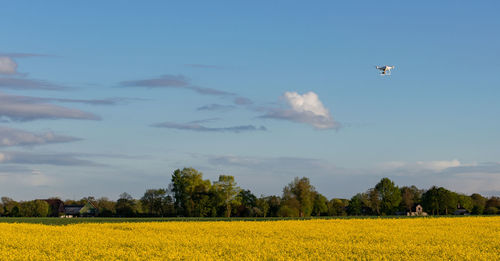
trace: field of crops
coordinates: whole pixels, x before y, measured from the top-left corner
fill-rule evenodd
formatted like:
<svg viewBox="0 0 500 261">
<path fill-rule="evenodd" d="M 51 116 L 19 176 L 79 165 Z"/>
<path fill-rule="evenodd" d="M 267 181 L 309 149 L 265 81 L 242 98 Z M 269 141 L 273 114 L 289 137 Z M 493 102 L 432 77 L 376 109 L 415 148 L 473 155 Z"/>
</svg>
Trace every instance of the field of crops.
<svg viewBox="0 0 500 261">
<path fill-rule="evenodd" d="M 156 260 L 179 259 L 215 260 L 224 259 L 253 260 L 312 259 L 316 260 L 349 259 L 405 259 L 500 260 L 500 217 L 466 217 L 462 218 L 364 219 L 298 220 L 283 221 L 210 222 L 158 222 L 136 223 L 84 223 L 58 226 L 37 224 L 15 223 L 16 224 L 0 223 L 0 260 L 81 260 L 88 259 L 115 260 Z"/>
</svg>

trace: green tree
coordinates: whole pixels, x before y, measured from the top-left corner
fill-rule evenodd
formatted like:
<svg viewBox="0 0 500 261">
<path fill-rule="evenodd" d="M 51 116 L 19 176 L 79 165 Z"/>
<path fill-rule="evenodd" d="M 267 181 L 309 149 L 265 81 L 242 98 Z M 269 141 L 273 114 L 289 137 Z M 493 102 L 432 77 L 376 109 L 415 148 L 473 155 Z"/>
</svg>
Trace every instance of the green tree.
<svg viewBox="0 0 500 261">
<path fill-rule="evenodd" d="M 255 216 L 259 210 L 256 210 L 257 206 L 257 197 L 249 190 L 241 190 L 238 196 L 241 200 L 240 204 L 238 208 L 237 215 L 240 216 L 244 217 Z"/>
<path fill-rule="evenodd" d="M 21 202 L 19 209 L 19 214 L 24 217 L 45 217 L 48 215 L 49 211 L 49 206 L 47 202 L 42 200 L 35 200 L 31 201 Z"/>
<path fill-rule="evenodd" d="M 442 214 L 448 215 L 449 214 L 453 213 L 457 208 L 459 199 L 457 193 L 453 192 L 441 187 L 440 189 L 439 187 L 439 195 L 441 203 L 441 206 L 444 206 L 444 213 L 442 212 L 443 210 L 441 209 Z"/>
<path fill-rule="evenodd" d="M 314 196 L 313 207 L 313 211 L 312 213 L 317 216 L 325 215 L 328 214 L 328 204 L 327 206 L 328 201 L 326 197 L 321 194 L 316 192 Z"/>
<path fill-rule="evenodd" d="M 486 202 L 486 206 L 485 204 L 486 209 L 492 208 L 500 209 L 500 197 L 496 197 L 492 196 Z M 491 209 L 490 210 L 491 213 Z"/>
<path fill-rule="evenodd" d="M 202 173 L 192 168 L 185 168 L 181 170 L 177 168 L 172 175 L 170 187 L 174 197 L 174 206 L 177 214 L 187 216 L 192 216 L 196 214 L 195 211 L 202 213 L 207 206 L 204 206 L 210 201 L 209 199 L 210 191 L 212 190 L 211 185 L 209 180 L 203 180 Z M 200 211 L 200 203 L 203 203 L 203 211 Z M 212 210 L 212 207 L 208 208 Z"/>
<path fill-rule="evenodd" d="M 283 217 L 296 217 L 300 216 L 300 208 L 301 208 L 299 200 L 296 198 L 292 197 L 285 200 L 283 200 L 283 204 L 280 207 L 278 212 L 278 216 Z"/>
<path fill-rule="evenodd" d="M 217 216 L 217 210 L 216 206 L 218 201 L 216 192 L 213 186 L 210 187 L 207 192 L 207 187 L 203 186 L 198 186 L 199 190 L 192 195 L 190 202 L 192 203 L 191 214 L 193 216 L 201 217 L 210 216 Z M 215 213 L 213 212 L 215 207 Z"/>
<path fill-rule="evenodd" d="M 376 189 L 372 188 L 373 189 L 369 189 L 365 194 L 367 195 L 363 198 L 364 200 L 364 204 L 370 208 L 372 214 L 379 215 L 381 214 L 381 209 L 382 201 L 380 195 L 380 194 Z"/>
<path fill-rule="evenodd" d="M 473 206 L 473 202 L 471 197 L 463 194 L 458 194 L 457 196 L 458 200 L 458 204 L 461 208 L 465 209 L 469 212 L 472 212 Z"/>
<path fill-rule="evenodd" d="M 50 207 L 48 203 L 46 201 L 42 200 L 35 200 L 34 203 L 34 211 L 35 217 L 47 217 L 49 213 Z"/>
<path fill-rule="evenodd" d="M 116 203 L 116 214 L 121 217 L 131 217 L 136 216 L 137 212 L 136 211 L 136 203 L 132 196 L 125 192 L 121 194 L 120 194 L 119 198 Z"/>
<path fill-rule="evenodd" d="M 21 202 L 19 206 L 19 213 L 21 217 L 33 217 L 34 215 L 34 205 L 33 201 L 23 201 L 25 202 Z"/>
<path fill-rule="evenodd" d="M 259 210 L 260 212 L 256 215 L 263 217 L 267 217 L 270 207 L 267 199 L 263 197 L 256 199 L 256 206 Z"/>
<path fill-rule="evenodd" d="M 275 217 L 279 216 L 279 210 L 281 207 L 282 203 L 282 199 L 278 196 L 270 196 L 265 198 L 269 206 L 268 215 L 268 216 Z"/>
<path fill-rule="evenodd" d="M 237 206 L 241 203 L 241 199 L 238 195 L 241 189 L 237 185 L 233 176 L 225 175 L 220 175 L 218 181 L 214 182 L 214 187 L 220 200 L 219 203 L 220 205 L 225 207 L 225 216 L 230 217 L 233 206 Z"/>
<path fill-rule="evenodd" d="M 487 209 L 483 212 L 486 214 L 492 215 L 497 214 L 500 212 L 498 208 L 496 207 L 490 206 L 492 207 L 487 207 Z"/>
<path fill-rule="evenodd" d="M 292 207 L 298 207 L 298 215 L 301 217 L 305 217 L 310 216 L 313 210 L 314 205 L 315 189 L 310 183 L 309 179 L 305 177 L 301 178 L 296 177 L 293 182 L 287 185 L 283 190 L 283 204 Z M 295 200 L 299 203 L 296 204 L 289 203 Z M 291 206 L 295 204 L 297 206 Z"/>
<path fill-rule="evenodd" d="M 3 212 L 5 216 L 7 216 L 14 217 L 19 216 L 19 203 L 15 201 L 11 198 L 7 197 L 2 197 L 1 200 L 4 211 Z"/>
<path fill-rule="evenodd" d="M 423 191 L 412 185 L 413 186 L 407 187 L 409 186 L 405 186 L 400 189 L 401 193 L 401 197 L 402 199 L 400 203 L 400 209 L 405 211 L 410 212 L 415 204 L 417 204 L 421 203 L 421 199 L 422 197 Z"/>
<path fill-rule="evenodd" d="M 151 216 L 155 215 L 158 216 L 165 216 L 167 213 L 167 206 L 168 202 L 167 197 L 167 191 L 164 189 L 148 189 L 140 200 L 143 208 Z"/>
<path fill-rule="evenodd" d="M 483 213 L 485 209 L 487 199 L 479 194 L 475 193 L 471 195 L 471 197 L 473 206 L 472 211 L 473 214 L 477 214 L 478 215 L 483 214 Z"/>
<path fill-rule="evenodd" d="M 395 183 L 388 178 L 383 178 L 375 187 L 375 189 L 378 193 L 381 206 L 380 210 L 382 214 L 394 214 L 402 199 L 401 196 L 401 192 L 398 187 L 393 184 Z"/>
<path fill-rule="evenodd" d="M 111 200 L 106 197 L 102 197 L 96 200 L 96 206 L 98 209 L 99 216 L 104 217 L 111 217 L 115 215 L 116 202 L 115 202 Z"/>
<path fill-rule="evenodd" d="M 422 198 L 423 208 L 430 212 L 434 215 L 439 214 L 440 206 L 439 194 L 437 186 L 433 186 L 423 194 Z"/>
<path fill-rule="evenodd" d="M 328 203 L 328 212 L 330 216 L 343 216 L 347 215 L 347 212 L 349 204 L 348 200 L 335 198 L 331 199 Z M 358 206 L 360 210 L 358 215 L 361 214 L 361 205 Z"/>
<path fill-rule="evenodd" d="M 354 216 L 362 215 L 363 213 L 363 195 L 360 193 L 358 193 L 350 199 L 348 208 L 347 209 L 349 215 L 356 215 Z"/>
<path fill-rule="evenodd" d="M 442 187 L 433 186 L 427 191 L 423 194 L 422 199 L 423 206 L 425 210 L 432 211 L 432 215 L 438 214 L 436 215 L 442 214 L 446 215 L 456 210 L 458 203 L 458 194 L 450 191 Z"/>
</svg>

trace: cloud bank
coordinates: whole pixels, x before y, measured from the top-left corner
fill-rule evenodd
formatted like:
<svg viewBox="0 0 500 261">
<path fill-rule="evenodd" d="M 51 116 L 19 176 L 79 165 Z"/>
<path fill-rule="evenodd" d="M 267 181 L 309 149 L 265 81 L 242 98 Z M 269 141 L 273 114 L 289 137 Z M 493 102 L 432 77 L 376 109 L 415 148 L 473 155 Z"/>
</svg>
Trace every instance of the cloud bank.
<svg viewBox="0 0 500 261">
<path fill-rule="evenodd" d="M 312 125 L 315 129 L 338 129 L 341 125 L 333 119 L 328 109 L 326 109 L 316 93 L 310 92 L 301 95 L 296 92 L 285 92 L 283 97 L 289 108 L 268 108 L 266 114 L 259 117 L 263 118 L 267 118 L 285 120 Z"/>
<path fill-rule="evenodd" d="M 204 155 L 207 161 L 206 169 L 212 168 L 214 175 L 221 172 L 226 173 L 233 173 L 241 183 L 255 188 L 255 193 L 275 193 L 295 177 L 307 176 L 318 190 L 329 197 L 341 197 L 350 198 L 356 193 L 365 191 L 374 186 L 382 177 L 388 177 L 399 186 L 415 185 L 420 188 L 427 189 L 434 185 L 445 187 L 453 191 L 466 194 L 477 193 L 500 196 L 500 162 L 462 162 L 458 160 L 445 160 L 406 162 L 397 162 L 383 163 L 372 166 L 367 166 L 360 168 L 347 168 L 341 167 L 328 160 L 310 158 L 245 156 L 231 155 Z"/>
</svg>

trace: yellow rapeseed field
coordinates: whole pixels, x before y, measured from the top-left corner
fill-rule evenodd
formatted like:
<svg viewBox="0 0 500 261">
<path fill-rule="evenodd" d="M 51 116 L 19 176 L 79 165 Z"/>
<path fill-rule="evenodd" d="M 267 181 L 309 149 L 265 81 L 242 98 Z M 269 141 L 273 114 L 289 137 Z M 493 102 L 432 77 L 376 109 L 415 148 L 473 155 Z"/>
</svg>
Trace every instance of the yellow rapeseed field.
<svg viewBox="0 0 500 261">
<path fill-rule="evenodd" d="M 194 260 L 327 260 L 350 259 L 376 260 L 381 259 L 404 260 L 500 260 L 500 217 L 467 217 L 463 218 L 363 219 L 345 219 L 298 221 L 228 222 L 175 222 L 78 224 L 61 226 L 30 224 L 0 224 L 0 260 L 7 260 Z"/>
</svg>

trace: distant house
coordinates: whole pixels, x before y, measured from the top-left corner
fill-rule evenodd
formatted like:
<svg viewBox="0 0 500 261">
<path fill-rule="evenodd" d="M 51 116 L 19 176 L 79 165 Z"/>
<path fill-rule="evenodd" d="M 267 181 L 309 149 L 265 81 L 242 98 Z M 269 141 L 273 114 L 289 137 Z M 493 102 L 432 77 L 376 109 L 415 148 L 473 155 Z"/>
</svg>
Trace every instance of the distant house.
<svg viewBox="0 0 500 261">
<path fill-rule="evenodd" d="M 470 215 L 470 213 L 465 209 L 456 209 L 458 210 L 454 211 L 454 215 Z"/>
<path fill-rule="evenodd" d="M 461 206 L 458 202 L 457 206 L 457 210 L 454 211 L 454 215 L 470 215 L 470 212 L 466 209 L 462 207 Z"/>
<path fill-rule="evenodd" d="M 422 206 L 419 204 L 418 204 L 411 209 L 413 211 L 407 212 L 407 216 L 425 216 L 429 215 L 425 212 L 423 210 Z"/>
<path fill-rule="evenodd" d="M 97 216 L 98 212 L 97 208 L 92 202 L 88 201 L 85 205 L 65 205 L 64 208 L 64 213 L 65 217 L 90 217 Z"/>
</svg>

